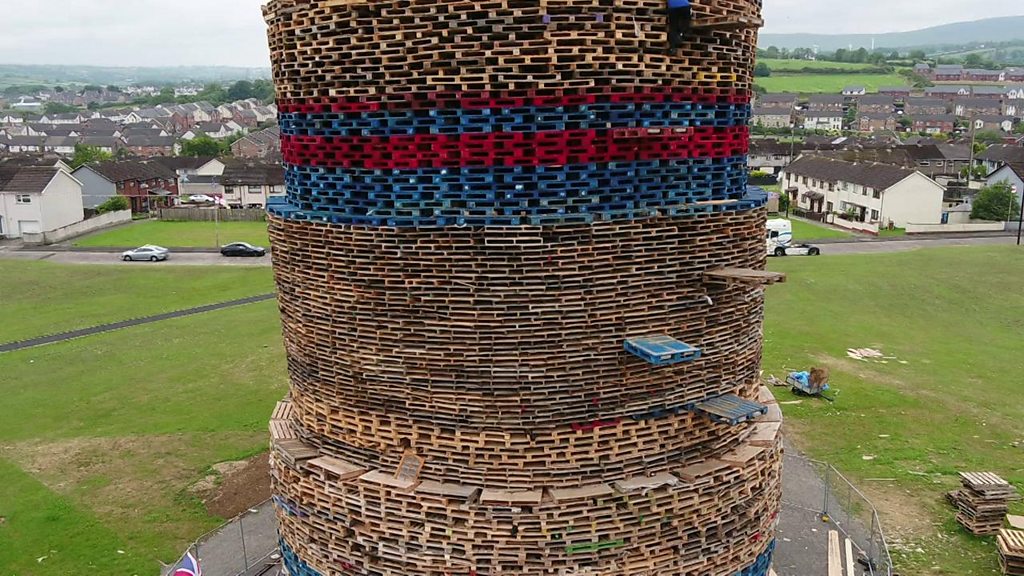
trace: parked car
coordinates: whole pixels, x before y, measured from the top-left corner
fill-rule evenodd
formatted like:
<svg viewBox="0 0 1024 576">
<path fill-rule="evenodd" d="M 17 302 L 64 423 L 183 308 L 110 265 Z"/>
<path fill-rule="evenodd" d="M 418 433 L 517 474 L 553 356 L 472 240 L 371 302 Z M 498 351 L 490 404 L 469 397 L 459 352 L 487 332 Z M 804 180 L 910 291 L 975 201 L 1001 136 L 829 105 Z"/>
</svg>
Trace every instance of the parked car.
<svg viewBox="0 0 1024 576">
<path fill-rule="evenodd" d="M 130 261 L 149 261 L 154 262 L 167 260 L 169 257 L 169 250 L 160 246 L 150 245 L 146 245 L 136 249 L 124 252 L 122 255 L 122 259 L 127 262 Z"/>
<path fill-rule="evenodd" d="M 187 198 L 187 203 L 193 203 L 200 204 L 213 203 L 217 202 L 215 198 L 207 195 L 192 195 Z"/>
<path fill-rule="evenodd" d="M 793 256 L 819 256 L 821 252 L 820 248 L 816 246 L 808 244 L 799 244 L 797 245 L 793 245 L 775 248 L 773 255 L 778 257 Z"/>
<path fill-rule="evenodd" d="M 265 248 L 256 246 L 243 242 L 238 242 L 223 246 L 221 249 L 221 254 L 226 257 L 264 257 L 267 253 Z"/>
</svg>

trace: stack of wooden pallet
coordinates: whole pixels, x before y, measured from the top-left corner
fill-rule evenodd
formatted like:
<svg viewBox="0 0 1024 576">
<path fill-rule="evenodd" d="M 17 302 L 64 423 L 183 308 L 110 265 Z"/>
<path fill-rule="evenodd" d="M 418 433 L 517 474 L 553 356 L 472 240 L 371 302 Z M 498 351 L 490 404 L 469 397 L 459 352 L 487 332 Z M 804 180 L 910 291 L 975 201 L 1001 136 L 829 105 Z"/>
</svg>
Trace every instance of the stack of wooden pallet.
<svg viewBox="0 0 1024 576">
<path fill-rule="evenodd" d="M 1003 524 L 1011 502 L 1018 496 L 1012 485 L 993 473 L 960 473 L 962 488 L 950 493 L 949 497 L 957 509 L 957 521 L 974 535 L 992 535 L 998 533 Z"/>
<path fill-rule="evenodd" d="M 1018 530 L 1001 529 L 997 538 L 997 543 L 1002 571 L 1005 576 L 1024 576 L 1024 531 Z"/>
</svg>

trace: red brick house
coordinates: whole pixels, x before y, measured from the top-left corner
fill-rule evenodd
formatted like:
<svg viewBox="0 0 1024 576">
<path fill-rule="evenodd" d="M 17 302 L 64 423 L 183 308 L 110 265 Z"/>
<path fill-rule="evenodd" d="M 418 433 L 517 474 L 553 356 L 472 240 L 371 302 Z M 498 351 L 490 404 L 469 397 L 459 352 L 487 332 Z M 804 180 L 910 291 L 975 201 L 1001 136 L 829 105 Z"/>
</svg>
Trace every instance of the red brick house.
<svg viewBox="0 0 1024 576">
<path fill-rule="evenodd" d="M 111 161 L 84 165 L 74 172 L 74 176 L 83 178 L 83 190 L 85 194 L 109 197 L 115 195 L 127 197 L 130 201 L 132 212 L 137 213 L 147 212 L 156 208 L 172 206 L 179 193 L 177 173 L 158 163 L 143 161 Z"/>
<path fill-rule="evenodd" d="M 252 133 L 236 141 L 231 147 L 233 155 L 240 158 L 269 159 L 274 159 L 280 156 L 280 129 L 276 126 L 264 130 Z"/>
<path fill-rule="evenodd" d="M 857 118 L 857 126 L 859 131 L 864 132 L 895 131 L 897 127 L 897 121 L 895 115 L 891 113 L 875 112 L 865 112 L 859 114 Z"/>
<path fill-rule="evenodd" d="M 941 115 L 921 115 L 913 117 L 913 130 L 917 132 L 933 133 L 950 133 L 954 130 L 956 123 L 956 116 L 948 114 Z"/>
</svg>

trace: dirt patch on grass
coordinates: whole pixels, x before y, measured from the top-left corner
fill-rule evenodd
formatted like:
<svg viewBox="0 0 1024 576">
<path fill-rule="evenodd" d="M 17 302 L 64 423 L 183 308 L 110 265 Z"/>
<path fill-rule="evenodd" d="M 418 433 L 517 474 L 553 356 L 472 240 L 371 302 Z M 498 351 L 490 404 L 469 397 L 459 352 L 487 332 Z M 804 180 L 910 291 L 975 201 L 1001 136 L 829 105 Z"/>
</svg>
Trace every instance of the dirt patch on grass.
<svg viewBox="0 0 1024 576">
<path fill-rule="evenodd" d="M 263 454 L 245 461 L 221 463 L 213 467 L 215 474 L 211 474 L 195 485 L 193 489 L 201 486 L 206 491 L 203 495 L 205 505 L 209 513 L 226 519 L 231 518 L 270 498 L 271 494 L 269 458 L 268 454 Z"/>
</svg>

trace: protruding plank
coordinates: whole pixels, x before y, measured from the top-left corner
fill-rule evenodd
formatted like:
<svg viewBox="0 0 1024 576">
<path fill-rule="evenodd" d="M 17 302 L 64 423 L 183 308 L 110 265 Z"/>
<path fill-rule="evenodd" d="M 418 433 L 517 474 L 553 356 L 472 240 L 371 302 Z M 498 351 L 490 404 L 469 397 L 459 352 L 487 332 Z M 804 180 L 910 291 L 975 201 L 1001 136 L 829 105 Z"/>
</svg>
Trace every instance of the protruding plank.
<svg viewBox="0 0 1024 576">
<path fill-rule="evenodd" d="M 596 498 L 610 496 L 614 495 L 614 491 L 607 484 L 598 484 L 578 488 L 560 489 L 551 489 L 549 490 L 554 500 L 558 502 Z"/>
<path fill-rule="evenodd" d="M 846 570 L 847 576 L 856 576 L 854 564 L 854 559 L 852 541 L 847 537 L 845 541 L 846 565 Z"/>
<path fill-rule="evenodd" d="M 348 480 L 359 477 L 366 473 L 367 469 L 344 461 L 333 457 L 319 457 L 309 462 L 307 466 L 311 468 L 318 468 L 331 473 L 337 476 L 342 480 Z"/>
<path fill-rule="evenodd" d="M 716 270 L 708 271 L 704 273 L 704 279 L 705 283 L 714 284 L 726 284 L 724 285 L 737 284 L 758 285 L 765 286 L 786 282 L 786 275 L 782 273 L 760 270 L 737 268 L 723 268 Z"/>
<path fill-rule="evenodd" d="M 498 505 L 502 504 L 511 505 L 533 505 L 540 504 L 543 496 L 543 492 L 539 490 L 529 491 L 507 491 L 483 489 L 481 496 L 481 503 L 485 505 Z"/>
<path fill-rule="evenodd" d="M 675 486 L 679 484 L 679 478 L 671 474 L 666 473 L 662 473 L 649 477 L 638 476 L 614 483 L 614 487 L 620 492 L 625 494 L 656 489 L 663 486 Z"/>
</svg>

